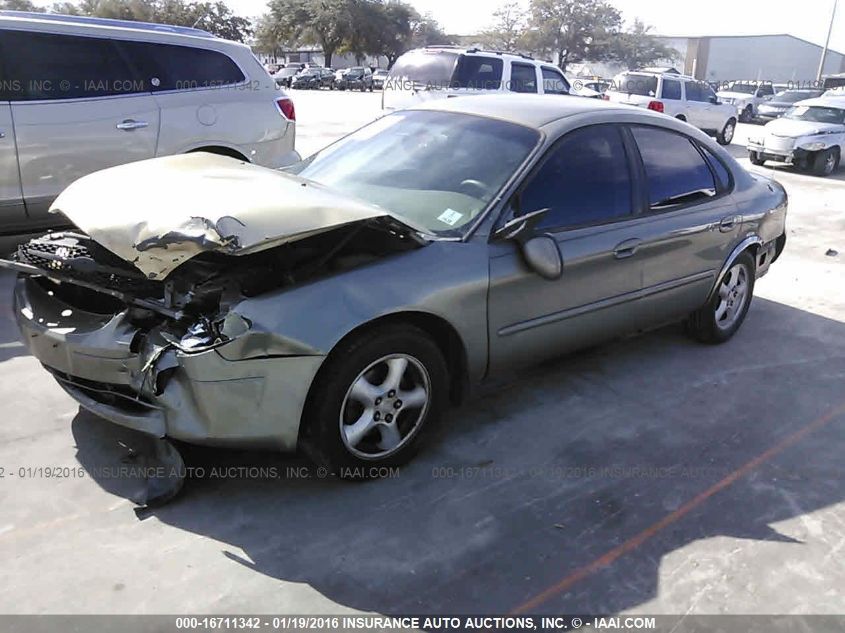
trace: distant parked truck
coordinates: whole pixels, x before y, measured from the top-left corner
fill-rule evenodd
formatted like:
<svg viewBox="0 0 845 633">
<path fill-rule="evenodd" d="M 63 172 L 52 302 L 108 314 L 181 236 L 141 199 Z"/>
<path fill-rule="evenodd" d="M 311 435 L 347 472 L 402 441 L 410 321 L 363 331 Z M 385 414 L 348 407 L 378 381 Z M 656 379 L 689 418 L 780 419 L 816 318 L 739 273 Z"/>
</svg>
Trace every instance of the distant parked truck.
<svg viewBox="0 0 845 633">
<path fill-rule="evenodd" d="M 0 11 L 0 170 L 0 233 L 14 234 L 68 223 L 47 211 L 57 195 L 76 179 L 104 168 L 158 156 L 198 151 L 212 152 L 269 167 L 282 167 L 297 161 L 294 105 L 246 45 L 224 40 L 197 29 L 145 23 L 52 14 Z"/>
</svg>

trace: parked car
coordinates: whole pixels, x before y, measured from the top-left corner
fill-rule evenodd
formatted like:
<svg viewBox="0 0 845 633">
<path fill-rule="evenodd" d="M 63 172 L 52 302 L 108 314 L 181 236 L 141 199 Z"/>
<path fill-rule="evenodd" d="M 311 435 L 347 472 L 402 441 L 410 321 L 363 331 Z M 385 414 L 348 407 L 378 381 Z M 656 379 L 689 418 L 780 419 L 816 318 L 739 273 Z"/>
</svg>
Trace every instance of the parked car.
<svg viewBox="0 0 845 633">
<path fill-rule="evenodd" d="M 759 106 L 773 98 L 774 94 L 774 88 L 771 82 L 742 80 L 730 82 L 724 89 L 719 91 L 717 95 L 721 101 L 734 106 L 739 122 L 751 122 L 757 117 Z"/>
<path fill-rule="evenodd" d="M 388 70 L 384 69 L 378 69 L 373 72 L 373 88 L 381 90 L 384 87 L 384 83 L 388 76 Z"/>
<path fill-rule="evenodd" d="M 292 79 L 291 87 L 301 89 L 318 89 L 324 87 L 334 89 L 335 85 L 335 81 L 334 72 L 330 69 L 319 67 L 312 67 L 302 71 Z"/>
<path fill-rule="evenodd" d="M 640 71 L 626 71 L 616 76 L 602 98 L 615 103 L 623 103 L 655 111 L 686 122 L 716 137 L 717 141 L 724 146 L 730 144 L 734 136 L 737 120 L 733 107 L 720 102 L 712 88 L 706 83 L 689 76 L 680 75 L 676 72 L 663 73 Z"/>
<path fill-rule="evenodd" d="M 367 90 L 373 91 L 373 75 L 371 69 L 364 67 L 352 67 L 343 72 L 340 78 L 335 80 L 335 87 L 341 90 L 359 90 L 363 92 Z"/>
<path fill-rule="evenodd" d="M 527 93 L 554 95 L 570 95 L 570 84 L 559 69 L 552 64 L 535 60 L 528 56 L 486 51 L 475 48 L 465 48 L 453 46 L 432 46 L 407 52 L 398 59 L 390 70 L 382 95 L 382 108 L 388 111 L 415 106 L 430 100 L 470 94 Z"/>
<path fill-rule="evenodd" d="M 750 161 L 756 165 L 762 165 L 768 160 L 792 164 L 800 169 L 809 171 L 820 176 L 828 176 L 838 169 L 845 141 L 845 99 L 834 97 L 821 97 L 796 103 L 780 118 L 766 124 L 761 134 L 749 135 L 747 147 Z"/>
<path fill-rule="evenodd" d="M 292 85 L 293 78 L 302 71 L 297 67 L 292 67 L 288 66 L 279 70 L 274 76 L 275 83 L 281 88 L 285 87 L 290 88 Z"/>
<path fill-rule="evenodd" d="M 107 420 L 156 437 L 200 443 L 302 450 L 343 477 L 367 476 L 370 468 L 407 462 L 451 402 L 462 400 L 476 385 L 527 364 L 673 320 L 686 319 L 688 333 L 709 344 L 728 341 L 743 324 L 756 283 L 784 249 L 787 196 L 777 181 L 750 174 L 706 135 L 673 118 L 601 101 L 505 95 L 446 99 L 387 115 L 283 172 L 207 154 L 172 156 L 117 167 L 81 178 L 53 204 L 84 232 L 50 234 L 25 244 L 5 266 L 21 273 L 15 285 L 15 313 L 26 347 L 80 405 Z"/>
<path fill-rule="evenodd" d="M 0 81 L 0 232 L 13 233 L 32 231 L 66 222 L 62 217 L 47 213 L 50 204 L 65 187 L 83 175 L 111 166 L 164 155 L 200 151 L 222 154 L 269 167 L 281 167 L 300 159 L 294 148 L 295 118 L 293 102 L 275 84 L 247 45 L 220 39 L 197 29 L 104 19 L 39 13 L 0 12 L 0 66 L 11 81 Z"/>
<path fill-rule="evenodd" d="M 821 96 L 823 91 L 815 89 L 797 89 L 793 90 L 786 90 L 775 94 L 771 101 L 759 105 L 757 109 L 757 120 L 764 122 L 770 121 L 780 117 L 797 102 Z"/>
</svg>

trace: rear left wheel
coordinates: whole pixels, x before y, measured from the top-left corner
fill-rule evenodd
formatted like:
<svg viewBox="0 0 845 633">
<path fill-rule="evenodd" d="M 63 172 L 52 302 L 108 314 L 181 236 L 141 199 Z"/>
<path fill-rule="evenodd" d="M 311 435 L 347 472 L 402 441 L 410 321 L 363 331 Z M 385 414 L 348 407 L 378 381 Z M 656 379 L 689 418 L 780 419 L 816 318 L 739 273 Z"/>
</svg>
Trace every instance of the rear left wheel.
<svg viewBox="0 0 845 633">
<path fill-rule="evenodd" d="M 730 118 L 725 124 L 722 130 L 717 134 L 716 139 L 719 144 L 725 146 L 731 143 L 735 133 L 736 121 L 734 118 Z"/>
<path fill-rule="evenodd" d="M 333 352 L 312 388 L 305 414 L 301 446 L 310 457 L 333 472 L 347 478 L 369 478 L 379 467 L 403 465 L 414 456 L 426 431 L 436 423 L 446 405 L 448 394 L 448 369 L 440 349 L 426 333 L 411 325 L 391 325 L 356 336 Z"/>
<path fill-rule="evenodd" d="M 686 325 L 687 331 L 692 337 L 701 342 L 715 344 L 727 341 L 736 333 L 744 321 L 752 299 L 755 277 L 755 263 L 751 253 L 745 250 L 733 263 L 723 278 L 710 301 L 688 318 Z"/>
</svg>

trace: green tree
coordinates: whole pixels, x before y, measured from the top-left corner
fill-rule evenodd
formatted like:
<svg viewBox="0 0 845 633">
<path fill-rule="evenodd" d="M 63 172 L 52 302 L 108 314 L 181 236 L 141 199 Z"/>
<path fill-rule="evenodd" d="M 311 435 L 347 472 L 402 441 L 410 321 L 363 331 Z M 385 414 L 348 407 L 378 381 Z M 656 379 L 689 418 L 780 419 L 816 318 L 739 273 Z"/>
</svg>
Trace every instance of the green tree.
<svg viewBox="0 0 845 633">
<path fill-rule="evenodd" d="M 29 0 L 0 0 L 0 10 L 24 11 L 31 12 L 43 12 L 46 10 L 39 7 Z"/>
<path fill-rule="evenodd" d="M 481 40 L 484 45 L 494 50 L 509 51 L 515 51 L 521 49 L 524 42 L 526 29 L 526 13 L 518 2 L 510 1 L 499 7 L 493 14 L 494 21 L 489 29 L 485 30 L 481 36 Z"/>
<path fill-rule="evenodd" d="M 647 25 L 637 18 L 629 29 L 615 38 L 613 46 L 613 57 L 629 69 L 635 69 L 644 67 L 659 61 L 675 61 L 679 56 L 678 51 L 663 44 L 651 34 L 652 27 Z"/>
<path fill-rule="evenodd" d="M 408 49 L 413 48 L 422 47 L 439 44 L 453 44 L 452 40 L 442 29 L 437 21 L 429 13 L 422 15 L 417 13 L 411 20 L 411 28 L 412 34 Z"/>
<path fill-rule="evenodd" d="M 529 12 L 529 29 L 526 35 L 527 42 L 532 49 L 545 55 L 555 57 L 561 70 L 565 71 L 568 64 L 580 62 L 585 60 L 598 61 L 613 59 L 613 39 L 621 30 L 622 19 L 618 10 L 603 0 L 531 0 Z"/>
<path fill-rule="evenodd" d="M 326 66 L 330 66 L 333 56 L 344 43 L 350 31 L 351 15 L 350 0 L 271 0 L 268 4 L 271 29 L 279 39 L 305 44 L 317 44 L 322 48 Z"/>
</svg>

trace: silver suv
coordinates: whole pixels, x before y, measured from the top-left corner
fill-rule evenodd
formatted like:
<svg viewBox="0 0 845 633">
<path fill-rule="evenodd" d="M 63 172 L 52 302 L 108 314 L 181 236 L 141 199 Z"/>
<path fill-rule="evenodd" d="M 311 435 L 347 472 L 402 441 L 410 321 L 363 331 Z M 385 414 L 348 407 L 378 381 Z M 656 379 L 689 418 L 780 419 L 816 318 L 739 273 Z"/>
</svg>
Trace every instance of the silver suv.
<svg viewBox="0 0 845 633">
<path fill-rule="evenodd" d="M 210 151 L 270 167 L 280 167 L 296 162 L 294 103 L 281 91 L 247 46 L 221 39 L 196 29 L 72 16 L 2 11 L 0 15 L 0 188 L 0 233 L 17 234 L 63 223 L 47 211 L 53 201 L 71 182 L 94 171 L 142 159 L 194 151 Z"/>
<path fill-rule="evenodd" d="M 729 145 L 733 138 L 737 121 L 734 108 L 721 102 L 714 91 L 706 82 L 673 72 L 627 71 L 616 76 L 602 98 L 606 100 L 637 106 L 665 114 L 688 123 L 715 137 L 721 145 Z"/>
</svg>

